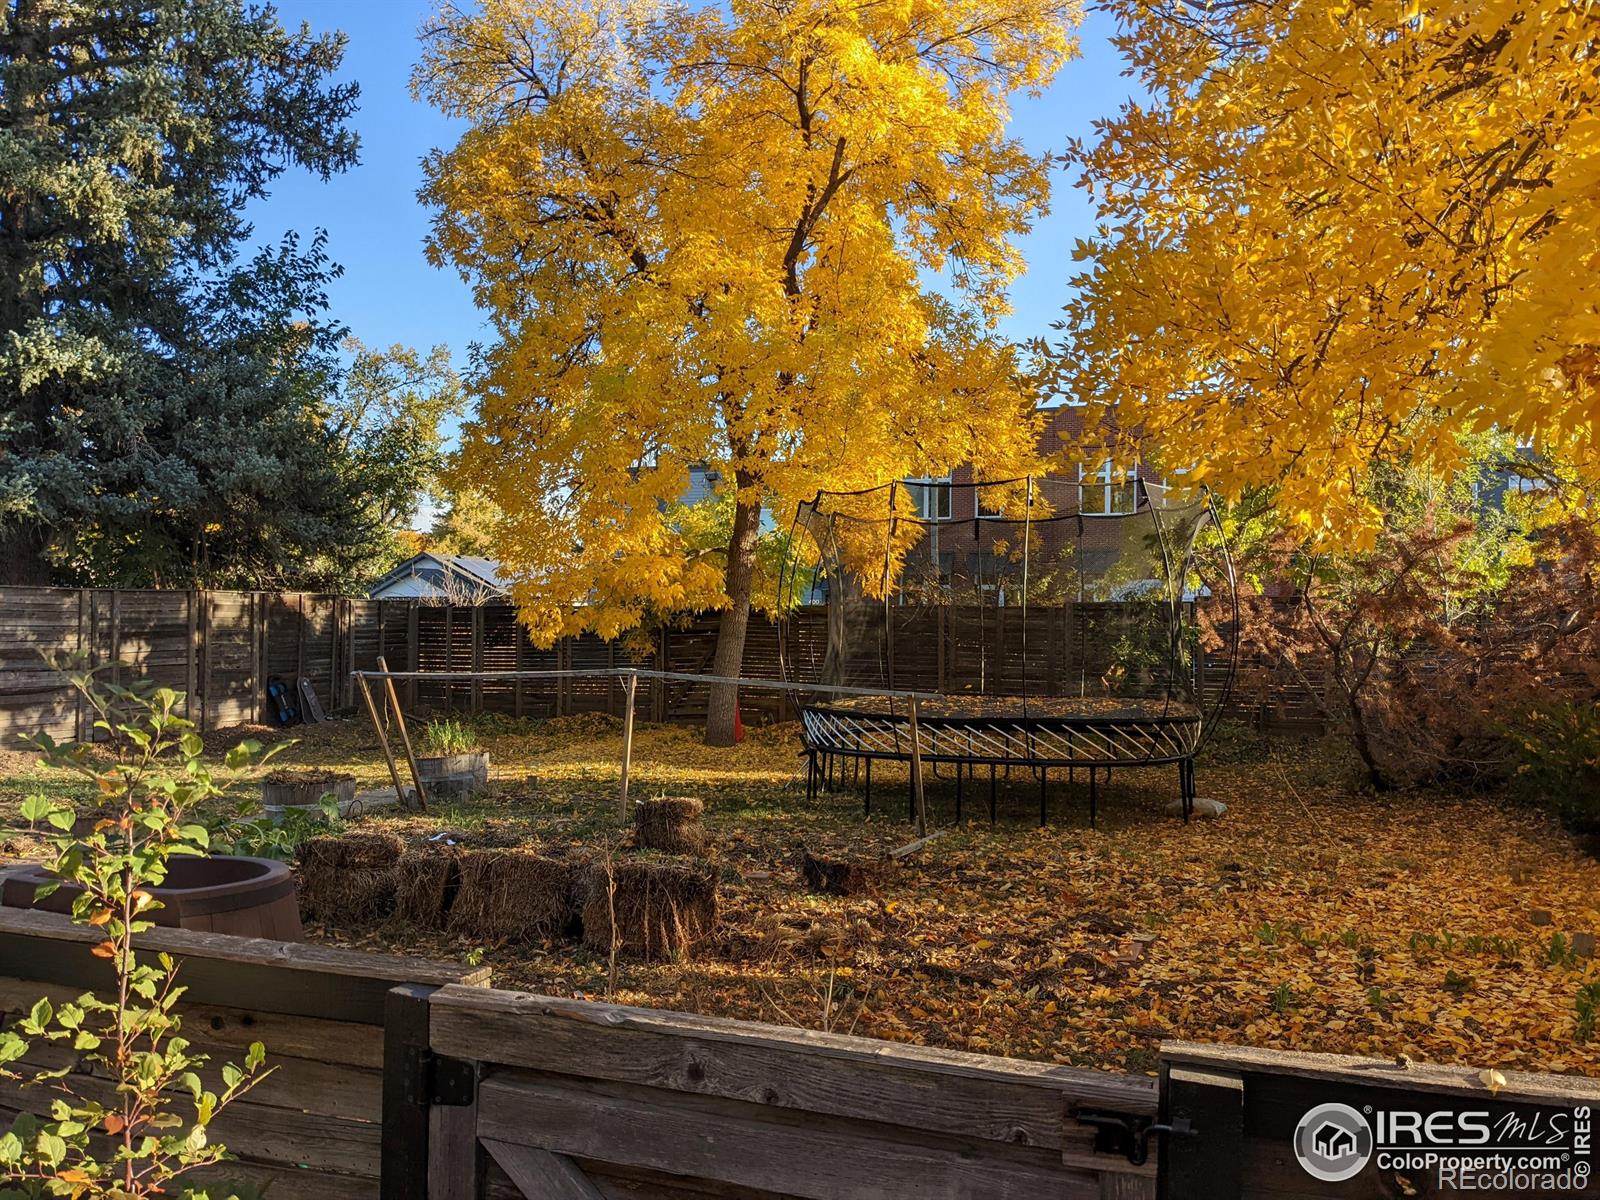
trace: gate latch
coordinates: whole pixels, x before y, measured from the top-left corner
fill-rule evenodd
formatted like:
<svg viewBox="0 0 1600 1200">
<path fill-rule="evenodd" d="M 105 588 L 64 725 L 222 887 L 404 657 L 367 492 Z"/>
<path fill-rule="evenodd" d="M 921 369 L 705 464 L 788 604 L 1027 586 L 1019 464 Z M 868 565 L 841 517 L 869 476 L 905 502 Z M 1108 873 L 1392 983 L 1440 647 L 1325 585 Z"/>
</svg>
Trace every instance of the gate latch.
<svg viewBox="0 0 1600 1200">
<path fill-rule="evenodd" d="M 1197 1132 L 1189 1118 L 1178 1118 L 1169 1123 L 1154 1123 L 1147 1117 L 1130 1116 L 1126 1114 L 1089 1110 L 1082 1110 L 1074 1114 L 1076 1120 L 1096 1127 L 1094 1150 L 1101 1153 L 1123 1154 L 1132 1165 L 1143 1165 L 1147 1160 L 1151 1135 L 1193 1136 Z"/>
<path fill-rule="evenodd" d="M 412 1046 L 407 1050 L 407 1101 L 415 1105 L 456 1107 L 471 1105 L 475 1100 L 480 1067 L 476 1062 L 435 1055 L 423 1046 Z"/>
</svg>

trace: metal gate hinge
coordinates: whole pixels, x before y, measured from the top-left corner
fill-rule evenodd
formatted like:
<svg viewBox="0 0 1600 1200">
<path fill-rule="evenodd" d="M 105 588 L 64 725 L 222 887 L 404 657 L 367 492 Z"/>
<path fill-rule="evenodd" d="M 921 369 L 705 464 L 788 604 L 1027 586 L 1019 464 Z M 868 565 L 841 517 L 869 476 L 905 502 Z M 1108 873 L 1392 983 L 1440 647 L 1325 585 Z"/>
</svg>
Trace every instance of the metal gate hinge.
<svg viewBox="0 0 1600 1200">
<path fill-rule="evenodd" d="M 425 1047 L 413 1046 L 407 1049 L 407 1076 L 406 1097 L 408 1102 L 417 1106 L 440 1106 L 453 1107 L 470 1105 L 475 1101 L 479 1072 L 479 1063 L 436 1055 Z"/>
<path fill-rule="evenodd" d="M 1141 1165 L 1147 1161 L 1151 1135 L 1194 1136 L 1196 1132 L 1192 1122 L 1186 1118 L 1178 1118 L 1169 1123 L 1154 1123 L 1149 1118 L 1130 1116 L 1126 1114 L 1088 1110 L 1080 1110 L 1074 1114 L 1075 1120 L 1096 1127 L 1095 1152 L 1123 1154 L 1132 1165 Z"/>
</svg>

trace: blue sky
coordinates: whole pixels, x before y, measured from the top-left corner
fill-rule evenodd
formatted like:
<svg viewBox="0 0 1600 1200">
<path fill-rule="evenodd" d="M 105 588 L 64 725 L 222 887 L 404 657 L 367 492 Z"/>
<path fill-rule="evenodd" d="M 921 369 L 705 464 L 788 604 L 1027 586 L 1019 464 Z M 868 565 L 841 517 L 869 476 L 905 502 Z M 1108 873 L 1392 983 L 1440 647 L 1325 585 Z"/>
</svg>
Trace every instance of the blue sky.
<svg viewBox="0 0 1600 1200">
<path fill-rule="evenodd" d="M 431 0 L 276 0 L 284 24 L 344 30 L 350 38 L 342 73 L 361 85 L 360 111 L 354 120 L 362 141 L 360 166 L 326 183 L 294 171 L 280 177 L 270 198 L 254 205 L 250 213 L 259 240 L 274 241 L 286 230 L 327 229 L 332 255 L 346 270 L 330 291 L 334 313 L 370 346 L 447 344 L 459 365 L 469 344 L 488 336 L 468 290 L 453 271 L 432 269 L 422 251 L 429 217 L 415 197 L 421 178 L 420 160 L 432 148 L 453 144 L 460 128 L 410 97 L 407 80 L 416 55 L 416 30 L 431 9 Z M 1130 91 L 1131 81 L 1120 76 L 1122 62 L 1107 40 L 1113 26 L 1103 14 L 1090 13 L 1080 31 L 1081 57 L 1067 65 L 1052 88 L 1038 99 L 1021 98 L 1016 105 L 1015 131 L 1034 150 L 1060 150 L 1071 136 L 1088 136 L 1095 117 L 1111 113 Z M 1064 301 L 1073 241 L 1092 230 L 1092 213 L 1064 172 L 1057 172 L 1051 214 L 1023 244 L 1030 270 L 1013 288 L 1014 312 L 1003 333 L 1018 340 L 1047 334 Z"/>
</svg>

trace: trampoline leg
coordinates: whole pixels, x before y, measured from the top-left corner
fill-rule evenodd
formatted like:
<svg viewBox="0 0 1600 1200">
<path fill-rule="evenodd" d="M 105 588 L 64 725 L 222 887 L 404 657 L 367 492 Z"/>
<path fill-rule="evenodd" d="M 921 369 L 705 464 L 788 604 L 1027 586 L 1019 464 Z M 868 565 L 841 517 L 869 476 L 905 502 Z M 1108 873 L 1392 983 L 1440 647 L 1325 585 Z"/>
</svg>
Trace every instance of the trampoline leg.
<svg viewBox="0 0 1600 1200">
<path fill-rule="evenodd" d="M 1041 829 L 1047 825 L 1047 768 L 1040 767 L 1040 778 L 1039 801 L 1040 805 L 1039 820 Z"/>
<path fill-rule="evenodd" d="M 996 822 L 997 807 L 996 772 L 995 764 L 990 763 L 989 813 L 991 824 Z"/>
<path fill-rule="evenodd" d="M 1097 773 L 1095 767 L 1089 767 L 1089 776 L 1090 821 L 1092 830 L 1097 827 Z"/>
<path fill-rule="evenodd" d="M 955 792 L 955 815 L 957 824 L 961 822 L 962 811 L 963 777 L 961 765 L 957 763 L 957 768 L 955 780 L 956 787 Z"/>
<path fill-rule="evenodd" d="M 816 757 L 814 753 L 808 753 L 806 769 L 806 797 L 808 802 L 815 801 L 816 763 Z"/>
<path fill-rule="evenodd" d="M 868 757 L 865 761 L 865 814 L 870 816 L 871 812 L 871 789 L 872 759 Z"/>
</svg>

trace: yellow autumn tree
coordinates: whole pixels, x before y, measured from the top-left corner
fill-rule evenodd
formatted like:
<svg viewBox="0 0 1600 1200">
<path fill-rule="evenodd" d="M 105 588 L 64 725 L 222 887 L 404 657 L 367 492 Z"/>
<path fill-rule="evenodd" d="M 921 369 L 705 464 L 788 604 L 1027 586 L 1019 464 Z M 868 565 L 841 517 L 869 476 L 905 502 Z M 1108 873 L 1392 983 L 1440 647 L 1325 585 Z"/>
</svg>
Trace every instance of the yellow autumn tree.
<svg viewBox="0 0 1600 1200">
<path fill-rule="evenodd" d="M 1380 518 L 1365 483 L 1375 460 L 1450 473 L 1470 451 L 1470 434 L 1496 430 L 1593 476 L 1600 453 L 1600 6 L 1560 0 L 1235 0 L 1208 6 L 1177 0 L 1110 0 L 1123 31 L 1119 40 L 1151 102 L 1126 106 L 1073 153 L 1100 208 L 1098 235 L 1084 242 L 1057 362 L 1060 387 L 1117 412 L 1119 427 L 1138 430 L 1169 466 L 1185 466 L 1234 496 L 1253 486 L 1276 486 L 1283 512 L 1316 538 L 1365 546 Z"/>
<path fill-rule="evenodd" d="M 469 12 L 446 6 L 425 29 L 415 89 L 468 128 L 456 145 L 427 159 L 424 200 L 436 210 L 430 252 L 470 280 L 496 334 L 476 370 L 477 413 L 464 427 L 459 476 L 504 511 L 498 542 L 525 623 L 539 641 L 588 627 L 610 637 L 659 609 L 722 608 L 713 674 L 739 674 L 763 510 L 786 526 L 795 502 L 822 488 L 865 486 L 970 461 L 983 471 L 1016 471 L 1034 452 L 1033 406 L 993 328 L 1020 260 L 1013 242 L 1045 208 L 1048 164 L 1006 135 L 1010 96 L 1044 86 L 1071 52 L 1076 0 L 855 0 L 740 0 L 697 8 L 635 0 L 487 0 Z M 722 553 L 692 552 L 673 514 L 698 463 L 716 472 L 734 510 Z M 708 741 L 731 742 L 735 693 L 713 688 Z"/>
</svg>

